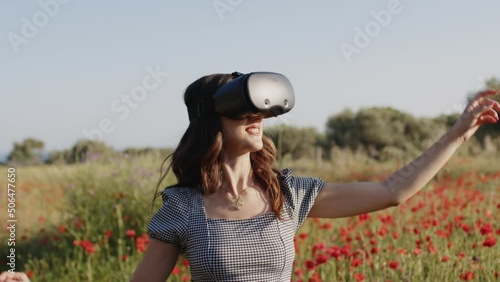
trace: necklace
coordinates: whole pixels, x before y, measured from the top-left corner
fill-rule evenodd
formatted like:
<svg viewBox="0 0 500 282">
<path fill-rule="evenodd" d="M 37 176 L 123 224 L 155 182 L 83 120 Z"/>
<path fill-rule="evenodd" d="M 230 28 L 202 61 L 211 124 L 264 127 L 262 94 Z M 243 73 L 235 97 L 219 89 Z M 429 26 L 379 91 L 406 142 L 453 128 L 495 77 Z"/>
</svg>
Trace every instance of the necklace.
<svg viewBox="0 0 500 282">
<path fill-rule="evenodd" d="M 243 197 L 246 193 L 248 187 L 249 186 L 245 187 L 239 195 L 237 195 L 236 200 L 229 198 L 225 192 L 224 195 L 233 205 L 236 210 L 240 210 L 241 208 L 244 204 L 245 203 Z"/>
</svg>

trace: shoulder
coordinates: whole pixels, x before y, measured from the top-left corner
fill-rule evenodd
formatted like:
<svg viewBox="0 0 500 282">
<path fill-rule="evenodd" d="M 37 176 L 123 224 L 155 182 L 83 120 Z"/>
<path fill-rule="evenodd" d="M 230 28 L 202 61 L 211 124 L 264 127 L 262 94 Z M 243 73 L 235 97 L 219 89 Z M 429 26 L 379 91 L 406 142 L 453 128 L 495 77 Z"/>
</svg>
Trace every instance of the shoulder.
<svg viewBox="0 0 500 282">
<path fill-rule="evenodd" d="M 312 188 L 321 189 L 324 183 L 321 178 L 313 177 L 309 177 L 297 176 L 293 175 L 293 170 L 286 168 L 278 172 L 278 176 L 280 180 L 286 189 L 292 190 L 292 192 L 297 192 L 297 190 L 308 189 Z"/>
<path fill-rule="evenodd" d="M 167 210 L 171 213 L 183 214 L 183 216 L 187 216 L 192 210 L 194 206 L 193 205 L 196 201 L 195 202 L 196 193 L 200 193 L 198 192 L 195 187 L 175 186 L 166 188 L 161 192 L 162 204 L 160 210 L 160 212 Z"/>
<path fill-rule="evenodd" d="M 285 169 L 279 172 L 279 176 L 282 183 L 282 190 L 286 199 L 286 203 L 291 210 L 296 226 L 296 230 L 301 226 L 313 205 L 316 198 L 324 184 L 323 180 L 321 178 L 293 176 L 291 169 Z"/>
<path fill-rule="evenodd" d="M 193 196 L 199 192 L 193 187 L 174 186 L 172 187 L 168 187 L 164 189 L 161 193 L 162 198 L 163 202 L 182 202 L 191 201 Z"/>
</svg>

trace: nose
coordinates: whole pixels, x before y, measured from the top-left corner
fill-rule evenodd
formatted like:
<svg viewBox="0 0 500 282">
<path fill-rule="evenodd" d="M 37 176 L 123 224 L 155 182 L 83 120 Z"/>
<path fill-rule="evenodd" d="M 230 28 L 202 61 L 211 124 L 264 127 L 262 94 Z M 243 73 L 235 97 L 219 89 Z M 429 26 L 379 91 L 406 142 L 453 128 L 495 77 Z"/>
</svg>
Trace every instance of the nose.
<svg viewBox="0 0 500 282">
<path fill-rule="evenodd" d="M 259 122 L 265 117 L 262 114 L 258 113 L 256 114 L 250 114 L 246 116 L 247 119 L 252 122 Z"/>
</svg>

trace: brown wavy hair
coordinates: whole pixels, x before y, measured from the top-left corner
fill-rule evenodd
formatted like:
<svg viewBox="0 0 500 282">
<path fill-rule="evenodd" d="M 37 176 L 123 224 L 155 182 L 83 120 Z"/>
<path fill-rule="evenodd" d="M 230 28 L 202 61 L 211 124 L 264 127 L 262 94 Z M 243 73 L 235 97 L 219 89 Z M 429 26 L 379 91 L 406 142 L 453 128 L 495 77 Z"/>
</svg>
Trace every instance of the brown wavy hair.
<svg viewBox="0 0 500 282">
<path fill-rule="evenodd" d="M 210 113 L 192 120 L 174 152 L 163 161 L 160 170 L 160 178 L 157 184 L 152 203 L 160 196 L 159 190 L 161 183 L 171 169 L 177 178 L 177 183 L 166 188 L 177 186 L 199 189 L 202 194 L 206 195 L 216 193 L 221 186 L 224 178 L 222 166 L 222 152 L 224 145 L 220 115 L 216 113 Z M 273 142 L 267 137 L 263 135 L 263 148 L 259 151 L 250 153 L 251 166 L 257 181 L 265 191 L 271 203 L 273 211 L 279 219 L 282 219 L 281 211 L 284 203 L 284 198 L 278 178 L 279 172 L 273 169 L 272 166 L 276 158 L 276 148 Z M 215 94 L 218 88 L 232 79 L 232 74 L 212 74 L 200 78 L 188 86 L 184 94 L 184 101 L 186 105 L 196 104 L 199 100 L 208 98 Z M 171 162 L 166 171 L 162 174 L 164 164 L 171 158 Z"/>
</svg>

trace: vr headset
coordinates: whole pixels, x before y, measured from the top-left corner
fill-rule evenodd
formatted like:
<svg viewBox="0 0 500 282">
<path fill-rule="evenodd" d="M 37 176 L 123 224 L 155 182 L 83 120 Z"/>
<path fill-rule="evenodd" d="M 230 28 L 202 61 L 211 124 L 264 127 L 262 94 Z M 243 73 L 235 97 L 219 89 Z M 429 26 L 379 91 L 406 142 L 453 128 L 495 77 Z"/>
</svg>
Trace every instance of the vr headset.
<svg viewBox="0 0 500 282">
<path fill-rule="evenodd" d="M 255 72 L 244 74 L 237 72 L 232 73 L 233 79 L 220 87 L 214 95 L 208 99 L 201 100 L 194 104 L 188 105 L 188 112 L 190 121 L 211 112 L 215 112 L 230 118 L 240 118 L 247 114 L 258 113 L 263 114 L 265 118 L 281 115 L 291 110 L 295 103 L 295 97 L 293 88 L 289 80 L 282 74 L 270 72 Z"/>
</svg>

